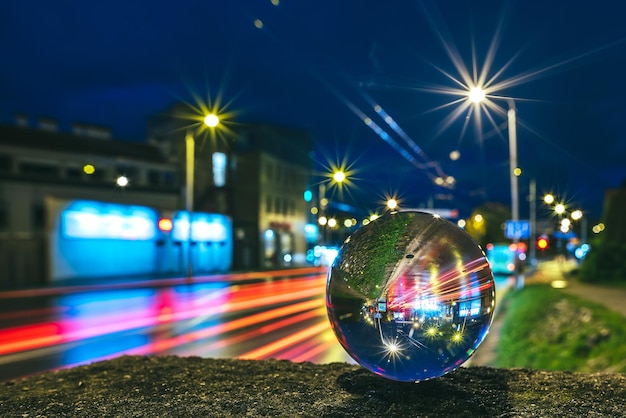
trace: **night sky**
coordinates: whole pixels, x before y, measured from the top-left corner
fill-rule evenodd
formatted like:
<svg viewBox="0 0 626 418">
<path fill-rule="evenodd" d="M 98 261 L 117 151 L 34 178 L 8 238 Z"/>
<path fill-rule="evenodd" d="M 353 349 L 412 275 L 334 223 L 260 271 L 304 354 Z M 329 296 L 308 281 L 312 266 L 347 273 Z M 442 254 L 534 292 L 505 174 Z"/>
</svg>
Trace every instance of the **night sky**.
<svg viewBox="0 0 626 418">
<path fill-rule="evenodd" d="M 351 183 L 342 198 L 349 203 L 373 208 L 388 195 L 397 194 L 404 206 L 417 207 L 431 201 L 435 206 L 466 211 L 489 200 L 510 204 L 506 98 L 513 98 L 518 112 L 518 152 L 521 216 L 528 216 L 527 196 L 530 179 L 536 179 L 538 193 L 553 192 L 573 209 L 580 208 L 593 219 L 600 217 L 605 189 L 618 187 L 626 177 L 626 83 L 626 3 L 621 1 L 531 0 L 513 2 L 495 1 L 248 0 L 110 1 L 2 2 L 0 10 L 0 123 L 13 124 L 16 112 L 30 115 L 32 125 L 38 117 L 54 117 L 67 132 L 75 121 L 110 126 L 117 140 L 145 141 L 147 116 L 163 111 L 180 100 L 194 104 L 197 97 L 218 105 L 230 116 L 230 123 L 264 121 L 311 131 L 316 139 L 315 160 L 319 168 L 348 164 Z M 469 106 L 463 91 L 482 80 L 495 107 Z M 456 178 L 453 187 L 438 187 L 433 181 L 439 176 Z M 451 151 L 460 151 L 458 160 L 450 160 Z"/>
</svg>

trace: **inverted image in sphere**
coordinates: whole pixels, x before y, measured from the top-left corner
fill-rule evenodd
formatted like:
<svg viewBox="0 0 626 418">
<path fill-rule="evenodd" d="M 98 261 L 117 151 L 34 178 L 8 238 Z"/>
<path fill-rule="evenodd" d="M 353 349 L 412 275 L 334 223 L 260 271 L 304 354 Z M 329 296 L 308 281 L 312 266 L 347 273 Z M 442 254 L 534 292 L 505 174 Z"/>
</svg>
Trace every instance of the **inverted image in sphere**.
<svg viewBox="0 0 626 418">
<path fill-rule="evenodd" d="M 486 336 L 492 321 L 495 304 L 495 287 L 492 273 L 483 251 L 466 232 L 453 223 L 432 214 L 414 211 L 390 213 L 359 229 L 345 241 L 329 272 L 326 293 L 327 312 L 332 328 L 340 343 L 355 361 L 371 371 L 386 378 L 401 381 L 419 381 L 441 376 L 461 366 L 474 352 Z"/>
</svg>

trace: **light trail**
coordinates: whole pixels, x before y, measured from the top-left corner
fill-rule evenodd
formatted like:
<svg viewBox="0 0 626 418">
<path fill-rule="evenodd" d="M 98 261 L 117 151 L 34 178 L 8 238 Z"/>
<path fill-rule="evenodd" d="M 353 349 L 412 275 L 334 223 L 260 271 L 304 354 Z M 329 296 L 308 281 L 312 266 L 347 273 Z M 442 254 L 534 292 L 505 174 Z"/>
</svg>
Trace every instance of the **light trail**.
<svg viewBox="0 0 626 418">
<path fill-rule="evenodd" d="M 179 285 L 190 285 L 204 283 L 222 283 L 243 282 L 258 279 L 267 279 L 285 274 L 285 270 L 267 270 L 269 271 L 236 273 L 196 276 L 189 279 L 187 276 L 168 279 L 132 280 L 124 282 L 68 286 L 58 286 L 47 288 L 0 291 L 0 299 L 31 298 L 29 297 L 63 295 L 96 291 L 100 289 L 127 289 L 140 287 L 147 288 L 169 287 Z M 308 275 L 317 275 L 326 273 L 326 267 L 304 267 L 289 270 L 289 277 Z"/>
<path fill-rule="evenodd" d="M 61 318 L 60 320 L 8 328 L 0 330 L 0 355 L 41 348 L 140 328 L 155 326 L 164 322 L 176 322 L 193 318 L 206 318 L 208 311 L 214 316 L 257 309 L 268 306 L 322 296 L 325 288 L 320 284 L 325 281 L 325 276 L 320 275 L 315 278 L 304 278 L 291 280 L 290 283 L 280 282 L 275 286 L 269 286 L 265 283 L 250 285 L 244 290 L 239 290 L 233 300 L 222 303 L 213 303 L 228 296 L 228 288 L 204 300 L 202 305 L 175 311 L 168 311 L 165 315 L 162 307 L 156 312 L 152 309 L 143 309 L 131 313 L 135 316 L 129 318 L 129 312 L 116 307 L 105 316 L 89 316 L 77 318 Z"/>
<path fill-rule="evenodd" d="M 183 334 L 170 338 L 163 338 L 145 345 L 124 350 L 96 358 L 89 359 L 88 362 L 101 361 L 124 355 L 142 355 L 167 354 L 173 352 L 179 355 L 184 355 L 186 350 L 188 355 L 198 355 L 193 348 L 182 350 L 176 348 L 213 337 L 220 337 L 219 341 L 201 346 L 206 355 L 213 357 L 212 352 L 220 348 L 230 347 L 235 344 L 248 341 L 263 334 L 319 316 L 317 312 L 309 310 L 319 308 L 319 301 L 314 300 L 256 314 L 250 317 L 211 326 L 207 328 Z M 284 316 L 291 315 L 298 312 L 303 312 L 297 315 L 280 320 L 254 330 L 231 337 L 223 337 L 226 333 L 239 330 Z M 64 368 L 84 364 L 86 361 L 63 365 Z"/>
<path fill-rule="evenodd" d="M 328 329 L 329 325 L 325 322 L 323 322 L 305 329 L 259 348 L 238 356 L 241 359 L 261 359 L 270 357 L 273 354 L 283 349 L 301 341 L 313 337 L 322 332 Z"/>
</svg>

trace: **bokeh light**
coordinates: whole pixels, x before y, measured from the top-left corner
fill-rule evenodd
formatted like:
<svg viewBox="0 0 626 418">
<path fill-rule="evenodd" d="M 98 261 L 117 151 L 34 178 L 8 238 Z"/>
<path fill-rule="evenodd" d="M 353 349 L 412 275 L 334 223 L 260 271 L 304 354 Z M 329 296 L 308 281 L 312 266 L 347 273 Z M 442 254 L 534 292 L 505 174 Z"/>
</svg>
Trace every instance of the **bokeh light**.
<svg viewBox="0 0 626 418">
<path fill-rule="evenodd" d="M 88 175 L 94 174 L 95 172 L 95 167 L 91 164 L 85 164 L 83 167 L 83 172 Z"/>
</svg>

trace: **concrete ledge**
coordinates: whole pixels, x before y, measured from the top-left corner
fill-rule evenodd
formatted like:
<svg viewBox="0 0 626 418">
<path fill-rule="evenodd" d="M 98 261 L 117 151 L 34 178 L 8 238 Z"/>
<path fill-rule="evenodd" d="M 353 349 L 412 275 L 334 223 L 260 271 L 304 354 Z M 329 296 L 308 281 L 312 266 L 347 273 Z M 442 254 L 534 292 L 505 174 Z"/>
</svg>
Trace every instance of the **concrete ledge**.
<svg viewBox="0 0 626 418">
<path fill-rule="evenodd" d="M 441 378 L 415 384 L 389 381 L 372 374 L 361 367 L 342 363 L 323 365 L 272 360 L 260 361 L 197 358 L 125 356 L 112 360 L 12 381 L 0 382 L 0 417 L 96 417 L 361 417 L 375 416 L 396 417 L 551 417 L 626 416 L 626 374 L 587 374 L 479 367 L 461 368 Z"/>
</svg>

